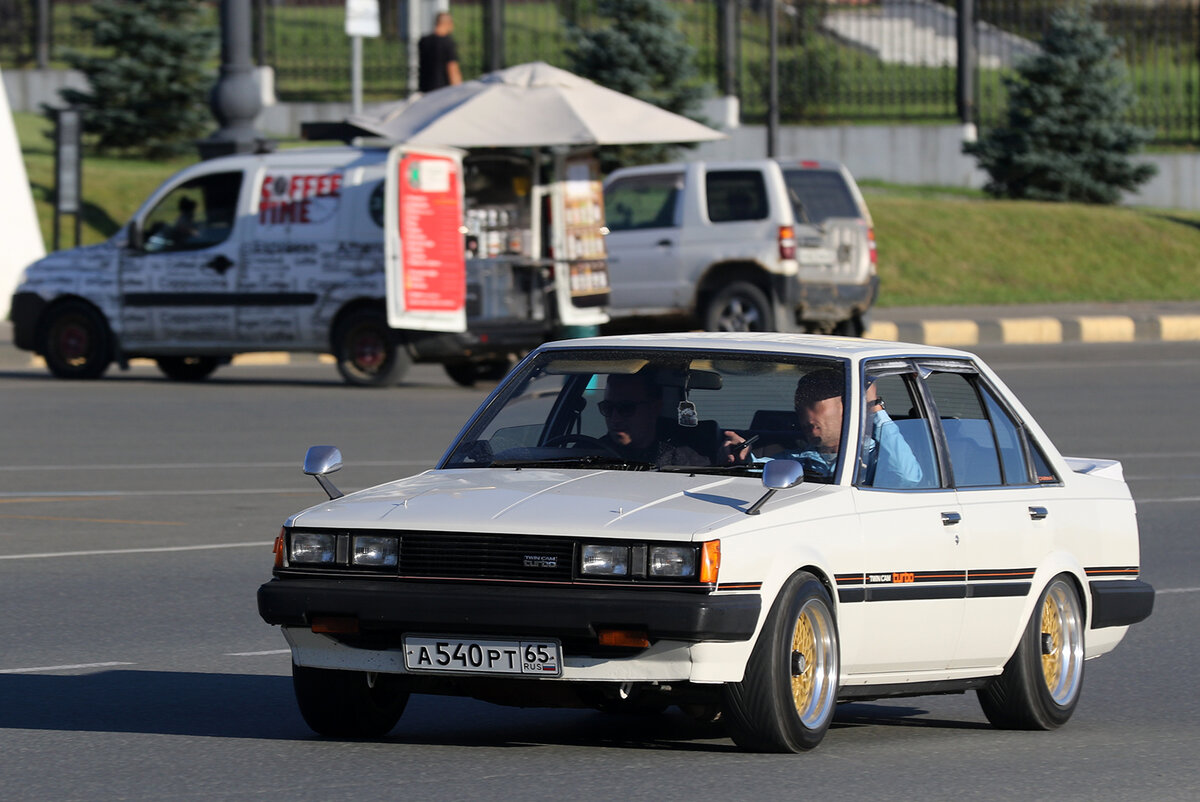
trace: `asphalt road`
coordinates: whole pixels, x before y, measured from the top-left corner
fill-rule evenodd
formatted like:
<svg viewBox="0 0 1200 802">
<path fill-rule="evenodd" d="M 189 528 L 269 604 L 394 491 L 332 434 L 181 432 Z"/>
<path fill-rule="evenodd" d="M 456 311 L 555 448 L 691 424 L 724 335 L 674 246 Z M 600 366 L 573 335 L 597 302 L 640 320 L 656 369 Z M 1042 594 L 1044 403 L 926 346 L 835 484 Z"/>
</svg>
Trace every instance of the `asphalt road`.
<svg viewBox="0 0 1200 802">
<path fill-rule="evenodd" d="M 379 742 L 326 742 L 310 734 L 295 708 L 282 636 L 257 618 L 254 591 L 269 575 L 272 541 L 286 515 L 324 497 L 314 481 L 298 471 L 307 444 L 340 445 L 348 466 L 333 479 L 349 491 L 431 465 L 486 391 L 456 388 L 434 367 L 418 367 L 404 386 L 386 392 L 343 388 L 330 364 L 224 368 L 202 385 L 171 384 L 146 367 L 85 384 L 56 381 L 37 368 L 0 368 L 0 750 L 0 796 L 7 800 L 188 799 L 717 799 L 800 798 L 1191 800 L 1200 797 L 1200 701 L 1196 692 L 1200 610 L 1200 429 L 1193 423 L 1200 390 L 1200 348 L 1196 344 L 1132 343 L 1116 345 L 996 346 L 979 349 L 1023 399 L 1065 454 L 1121 458 L 1139 506 L 1144 577 L 1159 589 L 1154 616 L 1134 628 L 1114 653 L 1088 663 L 1082 701 L 1069 725 L 1053 733 L 998 732 L 988 726 L 972 694 L 842 706 L 822 746 L 807 755 L 741 754 L 719 730 L 698 728 L 674 712 L 652 718 L 614 717 L 591 711 L 510 709 L 467 700 L 415 697 L 392 736 Z"/>
</svg>

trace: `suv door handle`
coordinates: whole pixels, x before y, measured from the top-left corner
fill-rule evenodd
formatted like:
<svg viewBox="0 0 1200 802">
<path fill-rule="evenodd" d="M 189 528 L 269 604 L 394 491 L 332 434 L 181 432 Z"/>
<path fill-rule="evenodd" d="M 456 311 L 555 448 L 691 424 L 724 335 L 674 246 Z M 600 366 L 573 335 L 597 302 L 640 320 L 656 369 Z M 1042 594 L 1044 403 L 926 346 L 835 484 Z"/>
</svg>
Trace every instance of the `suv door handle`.
<svg viewBox="0 0 1200 802">
<path fill-rule="evenodd" d="M 219 254 L 203 265 L 205 267 L 211 269 L 221 275 L 233 267 L 234 263 L 228 258 L 222 254 Z"/>
<path fill-rule="evenodd" d="M 673 246 L 674 242 L 669 239 L 662 239 L 657 242 L 655 246 L 662 247 L 669 247 Z"/>
<path fill-rule="evenodd" d="M 1048 515 L 1048 511 L 1045 507 L 1031 506 L 1028 509 L 1031 520 L 1040 520 L 1045 519 Z"/>
<path fill-rule="evenodd" d="M 961 520 L 961 515 L 957 512 L 942 512 L 941 514 L 942 524 L 948 526 L 958 524 Z"/>
</svg>

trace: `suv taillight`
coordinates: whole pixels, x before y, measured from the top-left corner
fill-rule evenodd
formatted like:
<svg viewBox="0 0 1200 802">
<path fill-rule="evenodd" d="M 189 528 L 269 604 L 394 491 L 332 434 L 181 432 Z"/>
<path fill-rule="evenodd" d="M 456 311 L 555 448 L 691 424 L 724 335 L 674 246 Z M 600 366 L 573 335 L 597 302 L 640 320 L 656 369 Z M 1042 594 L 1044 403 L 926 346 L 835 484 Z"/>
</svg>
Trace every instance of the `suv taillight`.
<svg viewBox="0 0 1200 802">
<path fill-rule="evenodd" d="M 867 238 L 868 238 L 869 260 L 872 265 L 877 265 L 878 260 L 876 242 L 873 228 L 869 228 Z"/>
<path fill-rule="evenodd" d="M 779 251 L 779 255 L 781 259 L 794 259 L 796 254 L 796 244 L 794 228 L 791 226 L 780 226 L 778 235 Z"/>
</svg>

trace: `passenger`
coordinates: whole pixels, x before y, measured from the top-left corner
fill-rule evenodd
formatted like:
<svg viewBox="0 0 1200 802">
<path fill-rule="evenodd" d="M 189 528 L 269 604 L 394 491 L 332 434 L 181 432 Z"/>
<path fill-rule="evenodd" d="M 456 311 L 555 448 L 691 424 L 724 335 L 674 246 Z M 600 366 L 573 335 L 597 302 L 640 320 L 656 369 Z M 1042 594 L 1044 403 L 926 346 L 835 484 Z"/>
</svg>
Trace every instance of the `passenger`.
<svg viewBox="0 0 1200 802">
<path fill-rule="evenodd" d="M 843 424 L 845 382 L 841 371 L 824 369 L 807 373 L 798 381 L 794 396 L 794 406 L 804 443 L 795 451 L 772 454 L 771 459 L 793 459 L 802 463 L 807 473 L 825 478 L 832 477 L 839 457 Z M 895 487 L 909 487 L 919 485 L 922 478 L 920 466 L 907 443 L 884 409 L 873 380 L 869 381 L 865 398 L 866 414 L 871 416 L 870 436 L 864 438 L 863 457 L 865 484 L 872 485 L 877 479 L 874 472 L 882 453 L 888 474 L 887 483 L 879 482 L 878 486 Z M 744 461 L 764 461 L 769 458 L 747 454 L 743 437 L 727 431 L 726 447 L 734 458 Z"/>
<path fill-rule="evenodd" d="M 604 399 L 598 405 L 599 411 L 605 418 L 608 431 L 600 440 L 624 458 L 634 462 L 645 462 L 656 466 L 671 465 L 708 466 L 710 460 L 688 446 L 676 444 L 659 438 L 657 428 L 662 399 L 662 389 L 648 373 L 610 375 L 607 380 Z"/>
</svg>

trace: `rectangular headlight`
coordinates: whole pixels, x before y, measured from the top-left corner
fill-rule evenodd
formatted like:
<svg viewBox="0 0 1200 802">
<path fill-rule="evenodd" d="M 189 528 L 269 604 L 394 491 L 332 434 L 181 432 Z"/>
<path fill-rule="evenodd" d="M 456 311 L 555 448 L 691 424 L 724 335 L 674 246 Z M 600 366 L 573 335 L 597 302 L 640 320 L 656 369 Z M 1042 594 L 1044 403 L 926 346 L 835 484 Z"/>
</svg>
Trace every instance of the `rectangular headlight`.
<svg viewBox="0 0 1200 802">
<path fill-rule="evenodd" d="M 336 535 L 319 533 L 292 533 L 289 558 L 291 563 L 310 564 L 333 564 L 336 559 Z"/>
<path fill-rule="evenodd" d="M 695 575 L 695 546 L 654 546 L 650 548 L 649 559 L 649 575 L 660 577 L 691 577 Z"/>
<path fill-rule="evenodd" d="M 629 572 L 629 550 L 627 546 L 591 544 L 583 546 L 582 552 L 581 573 L 587 575 L 627 576 Z"/>
<path fill-rule="evenodd" d="M 380 536 L 356 536 L 353 540 L 352 563 L 356 565 L 374 567 L 395 567 L 398 563 L 399 546 L 397 538 Z"/>
</svg>

